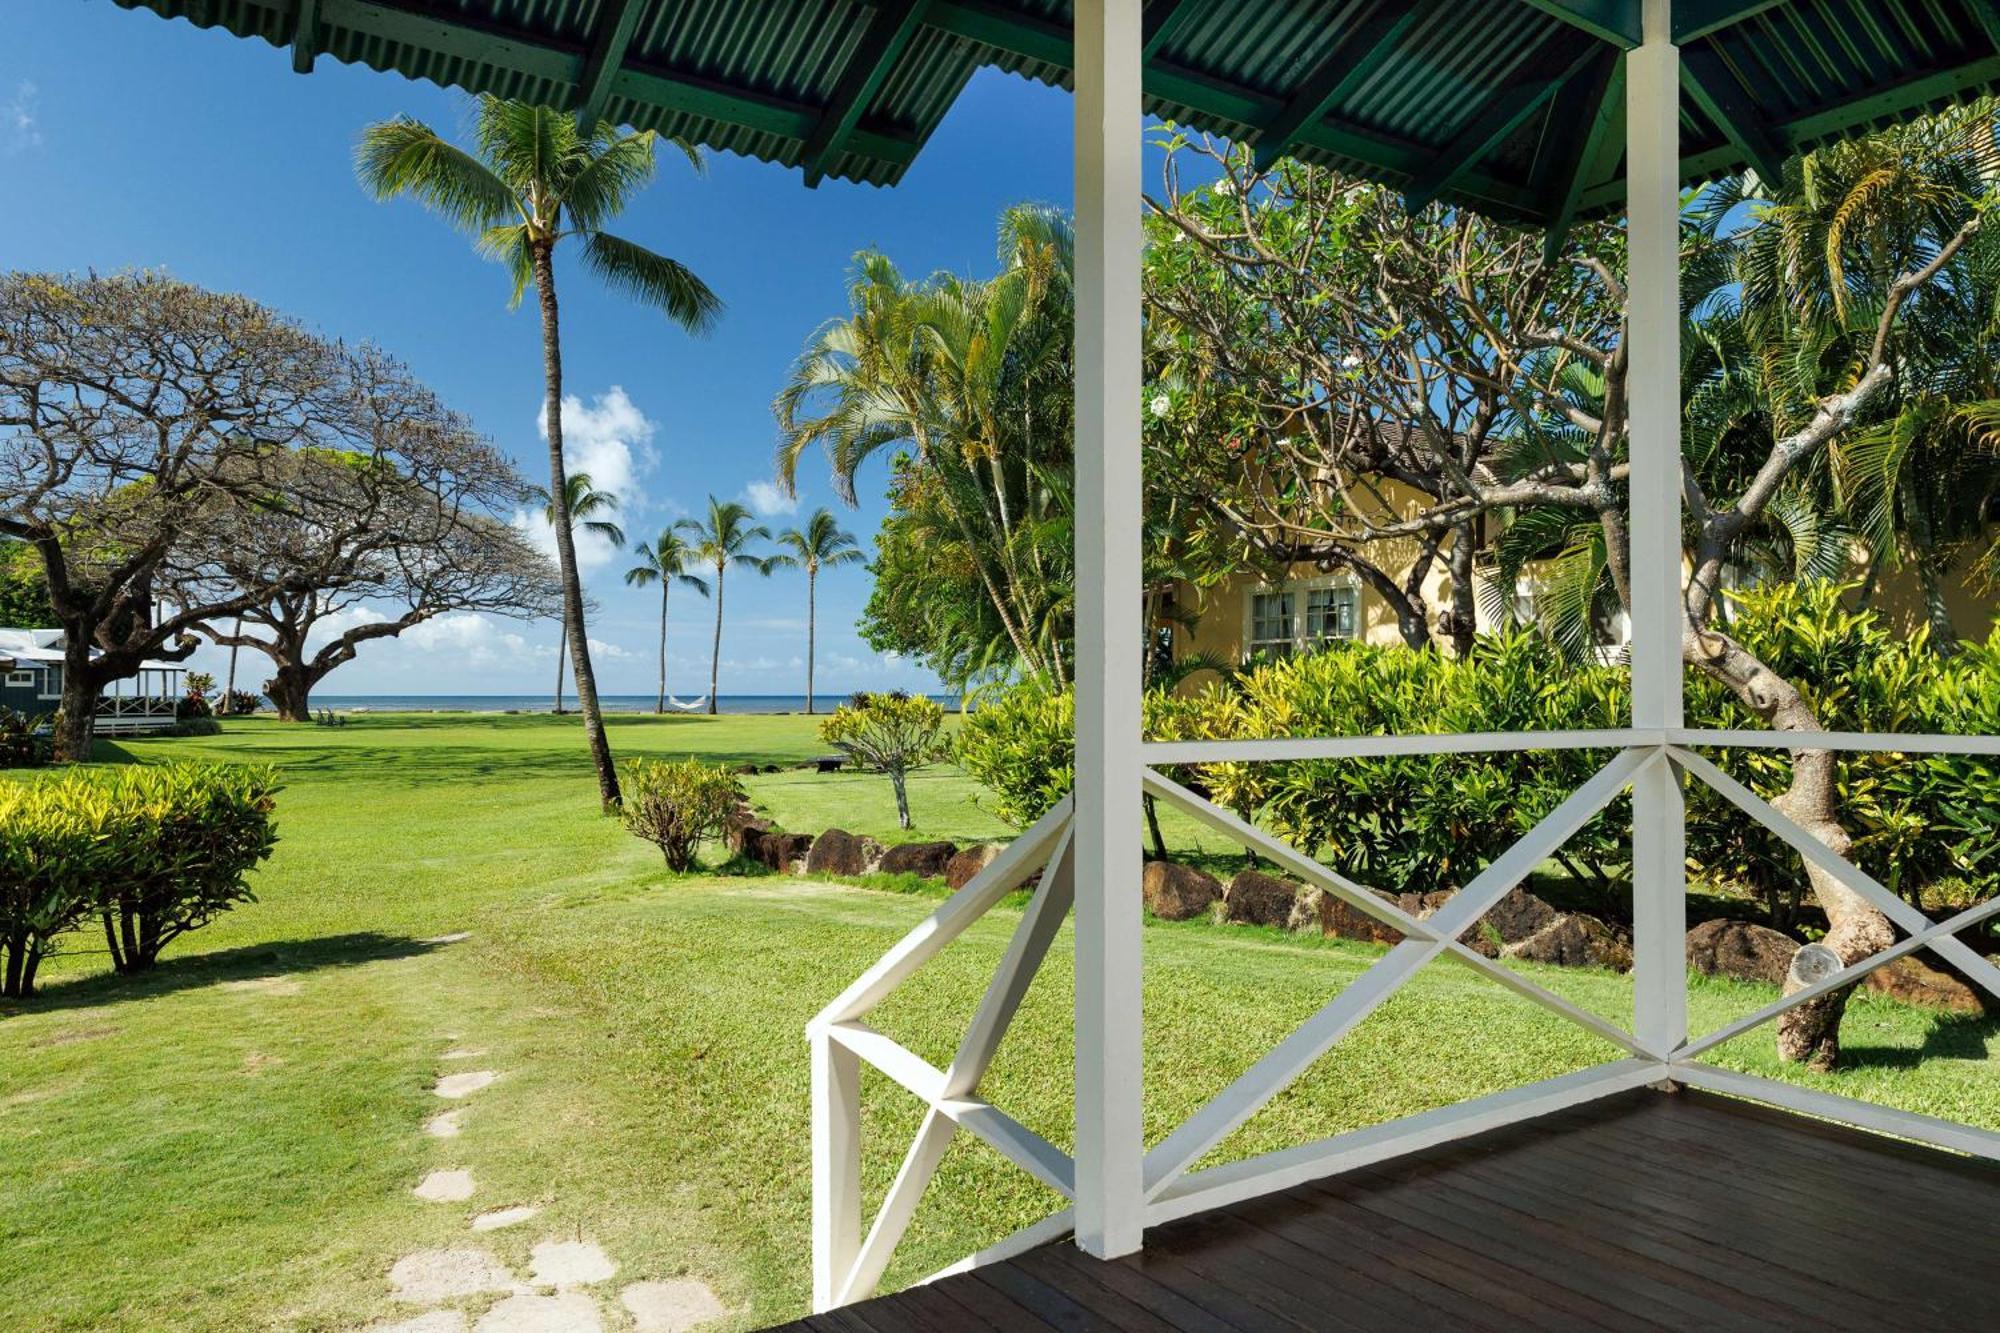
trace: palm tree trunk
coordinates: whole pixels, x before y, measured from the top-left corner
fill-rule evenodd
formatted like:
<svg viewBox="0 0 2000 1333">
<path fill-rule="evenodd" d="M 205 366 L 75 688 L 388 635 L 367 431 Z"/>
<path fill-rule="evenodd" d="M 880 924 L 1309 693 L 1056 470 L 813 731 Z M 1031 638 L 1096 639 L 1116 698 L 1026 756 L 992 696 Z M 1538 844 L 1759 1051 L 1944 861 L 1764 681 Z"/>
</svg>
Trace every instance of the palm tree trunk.
<svg viewBox="0 0 2000 1333">
<path fill-rule="evenodd" d="M 599 786 L 601 803 L 607 809 L 618 806 L 621 797 L 614 763 L 603 726 L 585 629 L 584 606 L 567 497 L 561 421 L 562 379 L 558 309 L 549 242 L 535 243 L 532 256 L 542 319 L 551 502 L 556 512 L 555 534 L 563 591 L 565 632 L 588 743 Z"/>
<path fill-rule="evenodd" d="M 724 599 L 724 565 L 718 562 L 715 589 L 715 620 L 712 645 L 711 670 L 711 685 L 708 698 L 708 714 L 715 715 L 718 711 L 717 688 L 719 676 L 719 661 Z"/>
<path fill-rule="evenodd" d="M 656 715 L 663 715 L 665 711 L 667 658 L 667 628 L 668 602 L 671 580 L 671 575 L 662 575 L 662 599 L 659 636 L 659 682 L 656 703 Z"/>
<path fill-rule="evenodd" d="M 234 693 L 239 645 L 232 641 L 230 648 L 222 711 L 227 712 L 231 711 Z M 242 618 L 239 614 L 235 619 L 232 639 L 241 639 Z"/>
<path fill-rule="evenodd" d="M 560 629 L 557 671 L 552 711 L 556 715 L 564 714 L 563 697 L 563 687 L 565 668 L 565 660 L 568 644 L 568 630 L 566 622 Z"/>
<path fill-rule="evenodd" d="M 816 621 L 816 600 L 815 596 L 816 570 L 808 567 L 808 634 L 806 712 L 810 717 L 814 712 L 814 676 Z"/>
</svg>

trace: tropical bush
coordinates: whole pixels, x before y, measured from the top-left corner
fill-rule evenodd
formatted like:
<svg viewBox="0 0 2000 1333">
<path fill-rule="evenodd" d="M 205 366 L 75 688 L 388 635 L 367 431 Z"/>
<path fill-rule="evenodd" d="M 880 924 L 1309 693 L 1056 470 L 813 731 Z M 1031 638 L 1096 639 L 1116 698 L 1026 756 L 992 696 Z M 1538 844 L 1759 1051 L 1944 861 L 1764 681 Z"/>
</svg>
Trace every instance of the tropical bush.
<svg viewBox="0 0 2000 1333">
<path fill-rule="evenodd" d="M 152 969 L 166 944 L 240 904 L 255 900 L 246 875 L 271 854 L 278 837 L 271 818 L 278 786 L 273 771 L 253 766 L 176 763 L 78 772 L 66 779 L 75 785 L 70 797 L 88 809 L 107 808 L 105 827 L 111 847 L 103 874 L 101 911 L 113 967 L 123 975 Z"/>
<path fill-rule="evenodd" d="M 693 868 L 700 842 L 721 835 L 730 814 L 746 797 L 734 771 L 726 765 L 707 763 L 690 757 L 682 761 L 629 761 L 625 768 L 621 817 L 627 830 L 659 847 L 670 870 L 681 874 Z"/>
<path fill-rule="evenodd" d="M 278 788 L 271 770 L 239 765 L 170 764 L 72 770 L 0 789 L 0 939 L 7 953 L 5 983 L 11 996 L 32 994 L 36 966 L 54 949 L 56 938 L 93 914 L 99 916 L 115 971 L 128 975 L 152 968 L 168 943 L 253 897 L 246 875 L 269 856 L 277 838 L 270 816 Z"/>
<path fill-rule="evenodd" d="M 871 771 L 888 776 L 894 789 L 900 828 L 912 828 L 906 785 L 907 774 L 937 761 L 950 752 L 944 736 L 944 710 L 932 699 L 895 691 L 884 693 L 859 692 L 820 725 L 820 738 Z"/>
<path fill-rule="evenodd" d="M 1187 766 L 1169 775 L 1358 879 L 1393 888 L 1457 888 L 1577 788 L 1609 757 L 1606 750 L 1569 750 Z M 1480 637 L 1469 658 L 1353 643 L 1252 667 L 1196 694 L 1147 696 L 1146 734 L 1160 740 L 1607 728 L 1625 724 L 1630 680 L 1624 667 L 1567 665 L 1545 640 L 1524 632 Z M 2000 735 L 2000 633 L 1946 656 L 1845 600 L 1852 591 L 1827 584 L 1783 583 L 1732 598 L 1730 630 L 1775 671 L 1800 684 L 1826 729 Z M 2000 762 L 1985 757 L 1852 752 L 1839 763 L 1840 811 L 1857 865 L 1917 902 L 1930 888 L 1952 882 L 1960 899 L 2000 893 Z M 993 793 L 995 812 L 1017 825 L 1032 821 L 1065 795 L 1074 777 L 1071 697 L 1023 687 L 997 697 L 967 718 L 959 736 L 959 763 Z M 1712 884 L 1760 897 L 1775 925 L 1794 927 L 1805 883 L 1796 853 L 1706 788 L 1689 785 L 1688 853 L 1698 873 Z M 1556 858 L 1580 883 L 1597 887 L 1615 914 L 1628 873 L 1629 799 L 1622 797 L 1569 841 Z M 1717 762 L 1768 800 L 1790 784 L 1790 759 L 1782 749 L 1717 751 Z M 1688 672 L 1687 713 L 1696 725 L 1757 730 L 1764 725 L 1708 678 Z"/>
<path fill-rule="evenodd" d="M 39 767 L 51 762 L 53 748 L 50 736 L 38 733 L 37 719 L 6 706 L 0 706 L 0 769 Z"/>
<path fill-rule="evenodd" d="M 4 955 L 4 971 L 0 971 L 0 996 L 21 998 L 33 995 L 39 963 L 55 950 L 57 938 L 86 919 L 97 904 L 101 870 L 109 859 L 104 827 L 110 812 L 103 803 L 80 803 L 70 799 L 69 782 L 33 781 L 0 786 L 0 955 Z"/>
<path fill-rule="evenodd" d="M 176 707 L 176 717 L 182 721 L 211 717 L 214 712 L 212 697 L 216 692 L 214 676 L 206 672 L 190 672 L 185 678 L 183 694 Z"/>
<path fill-rule="evenodd" d="M 222 712 L 231 715 L 256 713 L 263 705 L 264 699 L 262 695 L 254 691 L 232 690 L 224 693 Z"/>
</svg>

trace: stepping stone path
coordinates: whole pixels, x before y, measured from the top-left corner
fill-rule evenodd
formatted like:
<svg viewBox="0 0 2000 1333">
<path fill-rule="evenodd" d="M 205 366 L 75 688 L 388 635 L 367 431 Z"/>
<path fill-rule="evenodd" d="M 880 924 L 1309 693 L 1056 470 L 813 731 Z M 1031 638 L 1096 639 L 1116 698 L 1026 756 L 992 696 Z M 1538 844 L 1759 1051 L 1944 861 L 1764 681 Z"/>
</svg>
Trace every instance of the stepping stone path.
<svg viewBox="0 0 2000 1333">
<path fill-rule="evenodd" d="M 465 1333 L 468 1326 L 465 1315 L 458 1310 L 435 1310 L 404 1320 L 372 1326 L 368 1333 Z"/>
<path fill-rule="evenodd" d="M 705 1283 L 692 1279 L 632 1283 L 621 1290 L 619 1299 L 633 1319 L 638 1333 L 682 1333 L 723 1317 L 728 1313 Z"/>
<path fill-rule="evenodd" d="M 411 1304 L 434 1305 L 476 1297 L 502 1296 L 472 1322 L 464 1309 L 434 1309 L 400 1321 L 374 1326 L 370 1333 L 603 1333 L 602 1313 L 597 1298 L 584 1288 L 611 1281 L 618 1267 L 598 1244 L 580 1237 L 574 1240 L 545 1239 L 531 1249 L 531 1284 L 521 1282 L 490 1250 L 470 1246 L 416 1251 L 398 1260 L 388 1273 L 394 1299 Z M 687 1279 L 628 1283 L 618 1295 L 638 1333 L 685 1333 L 728 1314 L 704 1282 Z M 455 1168 L 430 1171 L 411 1193 L 429 1202 L 459 1203 L 468 1200 L 476 1190 L 471 1171 Z M 476 1070 L 440 1076 L 433 1089 L 438 1097 L 455 1101 L 490 1086 L 501 1076 L 494 1070 Z M 468 1221 L 471 1232 L 482 1233 L 525 1223 L 543 1211 L 538 1205 L 517 1205 L 481 1212 Z M 423 1129 L 433 1139 L 457 1138 L 462 1132 L 460 1109 L 431 1115 Z M 470 1060 L 486 1053 L 484 1049 L 454 1048 L 441 1057 L 448 1060 Z M 469 938 L 463 933 L 425 942 L 443 944 Z"/>
<path fill-rule="evenodd" d="M 462 931 L 421 939 L 419 943 L 436 946 L 455 944 L 471 938 L 471 931 Z"/>
<path fill-rule="evenodd" d="M 486 1048 L 458 1048 L 445 1052 L 440 1059 L 453 1061 L 477 1058 L 488 1053 Z"/>
<path fill-rule="evenodd" d="M 537 1244 L 531 1252 L 532 1274 L 531 1281 L 537 1286 L 573 1287 L 606 1281 L 616 1273 L 616 1266 L 598 1245 L 591 1242 L 550 1240 Z"/>
<path fill-rule="evenodd" d="M 515 1295 L 494 1305 L 475 1325 L 475 1333 L 601 1333 L 602 1325 L 597 1306 L 589 1295 L 579 1292 L 566 1292 L 553 1295 Z"/>
<path fill-rule="evenodd" d="M 459 1099 L 481 1090 L 493 1083 L 499 1076 L 495 1071 L 480 1070 L 443 1076 L 438 1079 L 434 1089 L 436 1096 L 447 1099 Z"/>
<path fill-rule="evenodd" d="M 540 1213 L 540 1207 L 523 1205 L 494 1210 L 477 1215 L 471 1220 L 470 1227 L 475 1232 L 483 1232 L 513 1226 L 531 1219 Z"/>
<path fill-rule="evenodd" d="M 415 1196 L 426 1201 L 451 1203 L 467 1201 L 476 1190 L 471 1171 L 461 1169 L 431 1171 L 412 1191 Z"/>
<path fill-rule="evenodd" d="M 452 1298 L 497 1292 L 510 1293 L 526 1290 L 487 1249 L 467 1247 L 417 1251 L 397 1261 L 388 1275 L 396 1299 L 414 1304 L 435 1304 Z"/>
</svg>

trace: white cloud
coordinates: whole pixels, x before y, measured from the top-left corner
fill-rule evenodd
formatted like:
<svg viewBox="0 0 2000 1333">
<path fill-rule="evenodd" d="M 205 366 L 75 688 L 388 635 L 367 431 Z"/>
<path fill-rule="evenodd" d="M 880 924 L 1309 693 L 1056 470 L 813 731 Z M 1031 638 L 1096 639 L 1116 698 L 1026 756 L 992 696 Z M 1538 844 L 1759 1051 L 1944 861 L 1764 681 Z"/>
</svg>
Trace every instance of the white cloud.
<svg viewBox="0 0 2000 1333">
<path fill-rule="evenodd" d="M 745 502 L 761 517 L 789 516 L 798 513 L 799 501 L 796 495 L 787 495 L 776 482 L 759 480 L 750 482 L 745 488 L 744 495 Z"/>
<path fill-rule="evenodd" d="M 496 669 L 524 666 L 549 659 L 556 652 L 553 644 L 532 643 L 520 632 L 504 628 L 486 615 L 464 612 L 440 616 L 414 626 L 401 636 L 401 642 L 418 652 L 451 658 L 451 669 Z"/>
<path fill-rule="evenodd" d="M 629 658 L 634 655 L 622 646 L 592 637 L 587 637 L 587 644 L 594 659 L 599 658 L 614 659 Z"/>
<path fill-rule="evenodd" d="M 35 82 L 24 80 L 17 84 L 11 99 L 0 110 L 0 128 L 4 128 L 7 152 L 12 153 L 40 148 L 44 142 L 39 119 L 39 89 Z"/>
<path fill-rule="evenodd" d="M 650 507 L 641 478 L 657 465 L 657 455 L 651 442 L 658 428 L 616 384 L 587 403 L 576 394 L 564 397 L 561 414 L 566 469 L 572 474 L 587 473 L 595 489 L 615 495 L 620 503 L 611 520 L 626 528 Z M 617 552 L 608 540 L 580 526 L 575 534 L 579 570 L 586 574 L 611 564 Z M 539 510 L 517 512 L 513 524 L 547 555 L 554 556 L 553 529 Z M 546 406 L 537 415 L 537 430 L 543 439 L 547 438 Z"/>
</svg>

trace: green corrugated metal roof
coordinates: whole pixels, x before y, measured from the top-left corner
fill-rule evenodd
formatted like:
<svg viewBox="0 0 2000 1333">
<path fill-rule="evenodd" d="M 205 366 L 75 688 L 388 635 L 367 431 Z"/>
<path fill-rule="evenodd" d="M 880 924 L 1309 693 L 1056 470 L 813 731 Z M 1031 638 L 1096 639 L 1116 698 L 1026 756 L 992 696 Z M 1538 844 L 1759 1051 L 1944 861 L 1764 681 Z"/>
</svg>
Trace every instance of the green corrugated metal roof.
<svg viewBox="0 0 2000 1333">
<path fill-rule="evenodd" d="M 898 180 L 975 71 L 990 64 L 1052 85 L 1069 82 L 1071 5 L 1064 0 L 115 0 L 119 4 L 290 47 L 302 71 L 320 54 L 466 90 L 596 109 L 614 120 L 827 176 L 885 185 Z M 1153 0 L 1148 6 L 1147 102 L 1154 114 L 1401 186 L 1417 197 L 1447 197 L 1504 215 L 1547 222 L 1618 205 L 1622 108 L 1619 51 L 1635 40 L 1639 0 Z M 1684 49 L 1683 168 L 1692 182 L 1992 90 L 2000 80 L 2000 0 L 1679 0 L 1676 27 Z"/>
</svg>

